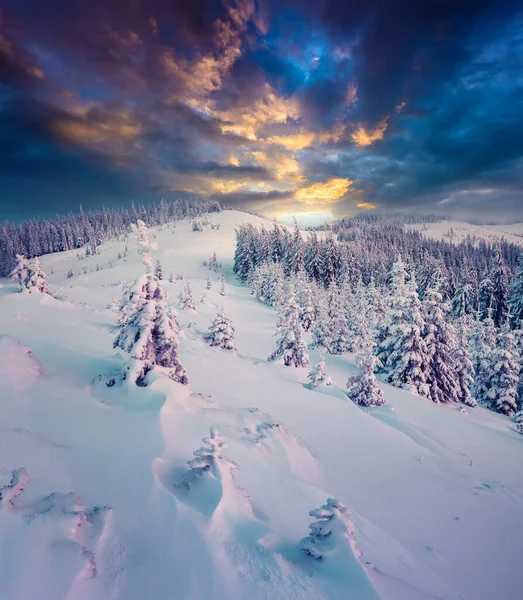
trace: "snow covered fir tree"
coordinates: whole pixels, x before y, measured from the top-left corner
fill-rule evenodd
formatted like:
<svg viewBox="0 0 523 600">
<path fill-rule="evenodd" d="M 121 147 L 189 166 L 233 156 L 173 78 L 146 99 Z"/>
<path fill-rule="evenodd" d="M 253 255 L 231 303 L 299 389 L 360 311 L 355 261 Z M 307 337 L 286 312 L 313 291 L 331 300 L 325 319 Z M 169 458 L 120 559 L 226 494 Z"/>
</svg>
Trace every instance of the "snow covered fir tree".
<svg viewBox="0 0 523 600">
<path fill-rule="evenodd" d="M 228 350 L 234 350 L 234 329 L 230 320 L 222 309 L 210 325 L 209 332 L 205 335 L 205 339 L 210 346 L 216 346 Z"/>
<path fill-rule="evenodd" d="M 309 512 L 310 516 L 317 519 L 309 525 L 310 534 L 299 542 L 298 548 L 306 554 L 316 560 L 327 560 L 331 557 L 350 548 L 350 539 L 354 532 L 354 526 L 350 518 L 350 513 L 347 507 L 334 498 L 328 498 L 326 504 Z"/>
<path fill-rule="evenodd" d="M 187 374 L 180 361 L 178 354 L 178 325 L 167 305 L 165 293 L 160 280 L 153 273 L 153 264 L 150 252 L 155 248 L 155 244 L 149 242 L 147 228 L 142 220 L 138 220 L 137 225 L 132 227 L 136 235 L 146 274 L 138 277 L 134 283 L 127 291 L 123 300 L 119 320 L 120 330 L 114 342 L 114 348 L 119 348 L 127 353 L 130 357 L 122 369 L 122 379 L 140 386 L 147 386 L 147 375 L 156 367 L 160 367 L 175 381 L 187 385 L 189 381 Z"/>
<path fill-rule="evenodd" d="M 298 306 L 295 299 L 293 286 L 291 284 L 285 301 L 281 306 L 276 335 L 277 339 L 277 348 L 268 359 L 272 361 L 283 359 L 284 366 L 307 367 L 309 363 L 309 358 L 307 354 L 303 328 L 300 321 Z"/>
<path fill-rule="evenodd" d="M 331 378 L 327 376 L 326 371 L 325 357 L 320 356 L 320 361 L 316 364 L 312 366 L 308 374 L 309 386 L 311 390 L 316 387 L 322 382 L 329 387 L 332 383 Z"/>
</svg>

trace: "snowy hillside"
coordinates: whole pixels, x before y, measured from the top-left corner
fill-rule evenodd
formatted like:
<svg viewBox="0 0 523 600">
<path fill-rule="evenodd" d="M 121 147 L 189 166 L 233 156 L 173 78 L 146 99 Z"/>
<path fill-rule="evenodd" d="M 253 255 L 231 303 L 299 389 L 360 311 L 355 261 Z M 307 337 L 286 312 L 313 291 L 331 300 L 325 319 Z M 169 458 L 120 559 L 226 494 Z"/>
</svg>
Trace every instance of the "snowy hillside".
<svg viewBox="0 0 523 600">
<path fill-rule="evenodd" d="M 451 242 L 458 243 L 469 237 L 477 241 L 481 239 L 494 243 L 499 240 L 503 239 L 508 242 L 523 246 L 523 223 L 519 223 L 507 225 L 476 225 L 460 221 L 445 220 L 432 223 L 425 223 L 405 224 L 406 229 L 420 231 L 429 238 L 438 239 L 443 239 Z"/>
<path fill-rule="evenodd" d="M 124 364 L 124 352 L 113 350 L 118 305 L 124 286 L 144 271 L 134 238 L 102 244 L 99 254 L 79 260 L 77 250 L 40 257 L 53 295 L 19 293 L 14 283 L 0 280 L 0 599 L 5 600 L 228 600 L 232 599 L 387 600 L 509 600 L 519 598 L 523 587 L 523 436 L 517 433 L 513 419 L 479 408 L 438 405 L 385 384 L 380 384 L 388 404 L 362 410 L 344 394 L 347 377 L 355 371 L 353 355 L 326 356 L 326 371 L 333 385 L 307 388 L 307 370 L 266 361 L 275 348 L 276 311 L 258 302 L 232 274 L 235 231 L 242 223 L 263 224 L 263 218 L 229 210 L 207 217 L 211 225 L 196 233 L 188 220 L 148 232 L 162 265 L 166 289 L 180 325 L 179 354 L 190 380 L 189 388 L 158 374 L 149 387 L 104 385 Z M 235 352 L 208 345 L 203 338 L 222 306 L 235 328 Z M 188 279 L 196 301 L 196 310 L 182 310 L 177 299 Z M 218 274 L 201 264 L 215 253 L 225 275 L 224 296 Z M 310 349 L 311 362 L 318 363 L 319 353 Z"/>
</svg>

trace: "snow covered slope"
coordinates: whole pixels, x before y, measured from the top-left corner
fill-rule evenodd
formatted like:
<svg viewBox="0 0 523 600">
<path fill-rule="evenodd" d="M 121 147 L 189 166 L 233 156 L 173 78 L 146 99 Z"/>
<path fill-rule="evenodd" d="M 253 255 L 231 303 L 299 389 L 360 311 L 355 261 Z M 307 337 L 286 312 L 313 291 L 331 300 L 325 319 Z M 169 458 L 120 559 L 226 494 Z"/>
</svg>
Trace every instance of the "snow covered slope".
<svg viewBox="0 0 523 600">
<path fill-rule="evenodd" d="M 243 222 L 262 223 L 262 218 L 230 211 L 208 217 L 221 228 L 193 232 L 189 221 L 154 232 L 165 275 L 182 273 L 189 278 L 197 301 L 196 311 L 181 311 L 176 300 L 184 282 L 164 283 L 180 322 L 180 356 L 192 382 L 189 389 L 160 376 L 147 388 L 107 388 L 95 379 L 120 367 L 124 358 L 112 349 L 117 314 L 108 305 L 121 299 L 122 285 L 144 271 L 133 240 L 104 244 L 97 255 L 79 261 L 74 251 L 41 258 L 56 297 L 18 293 L 8 280 L 0 287 L 0 599 L 5 600 L 287 599 L 340 600 L 517 599 L 523 586 L 523 438 L 508 418 L 479 408 L 461 412 L 455 407 L 439 406 L 383 384 L 387 405 L 364 411 L 350 402 L 342 391 L 354 367 L 351 355 L 326 357 L 332 387 L 306 388 L 306 371 L 265 361 L 274 348 L 275 312 L 254 300 L 247 289 L 238 286 L 231 272 L 235 228 Z M 341 528 L 326 559 L 318 561 L 297 549 L 315 518 L 307 513 L 325 504 L 334 496 L 351 511 L 337 522 Z M 236 353 L 208 346 L 202 336 L 223 305 L 236 330 Z M 220 296 L 217 275 L 201 265 L 215 251 L 225 270 L 226 296 Z M 201 446 L 200 458 L 213 454 L 213 468 L 196 479 L 187 464 Z M 67 279 L 67 271 L 80 272 L 85 266 L 87 273 Z M 212 290 L 205 290 L 207 276 L 213 276 Z"/>
<path fill-rule="evenodd" d="M 482 239 L 492 243 L 502 239 L 518 245 L 523 246 L 523 223 L 519 223 L 507 225 L 475 225 L 459 221 L 445 220 L 440 222 L 430 223 L 406 224 L 406 229 L 421 231 L 425 236 L 435 239 L 443 239 L 451 242 L 458 243 L 469 237 L 475 241 Z"/>
</svg>

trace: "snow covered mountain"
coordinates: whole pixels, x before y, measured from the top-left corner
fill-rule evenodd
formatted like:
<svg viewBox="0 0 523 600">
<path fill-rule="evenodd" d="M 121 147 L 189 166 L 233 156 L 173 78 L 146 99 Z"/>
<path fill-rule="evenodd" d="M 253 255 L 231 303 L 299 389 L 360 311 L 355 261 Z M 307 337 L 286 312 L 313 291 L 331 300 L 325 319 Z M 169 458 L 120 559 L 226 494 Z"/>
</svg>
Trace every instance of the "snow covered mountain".
<svg viewBox="0 0 523 600">
<path fill-rule="evenodd" d="M 179 354 L 191 382 L 187 387 L 158 374 L 149 387 L 104 385 L 124 365 L 124 352 L 113 350 L 118 306 L 125 286 L 144 271 L 133 237 L 103 244 L 96 255 L 85 257 L 74 251 L 40 257 L 52 294 L 19 293 L 15 285 L 2 279 L 0 291 L 0 594 L 2 600 L 288 599 L 337 600 L 518 599 L 523 585 L 523 437 L 516 432 L 513 419 L 479 408 L 439 405 L 380 382 L 387 404 L 363 410 L 345 396 L 347 377 L 355 372 L 354 355 L 327 355 L 325 369 L 333 384 L 309 388 L 306 370 L 266 361 L 275 349 L 276 312 L 258 301 L 233 277 L 232 268 L 236 230 L 242 223 L 264 224 L 263 218 L 228 210 L 207 217 L 209 225 L 195 232 L 189 219 L 148 232 L 163 269 L 164 285 L 180 325 Z M 205 335 L 228 335 L 234 326 L 234 351 L 206 343 Z M 181 309 L 178 298 L 189 283 L 196 308 Z M 215 253 L 225 279 L 202 264 Z M 319 352 L 310 349 L 311 363 L 319 363 Z M 215 318 L 223 309 L 231 323 Z"/>
</svg>

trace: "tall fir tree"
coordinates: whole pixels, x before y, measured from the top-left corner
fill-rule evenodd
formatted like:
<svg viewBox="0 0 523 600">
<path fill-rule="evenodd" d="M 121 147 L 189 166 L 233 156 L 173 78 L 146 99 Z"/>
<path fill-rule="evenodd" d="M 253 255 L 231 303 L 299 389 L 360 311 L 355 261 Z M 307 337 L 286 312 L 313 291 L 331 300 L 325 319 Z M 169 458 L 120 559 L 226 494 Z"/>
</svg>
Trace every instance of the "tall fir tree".
<svg viewBox="0 0 523 600">
<path fill-rule="evenodd" d="M 269 358 L 269 362 L 283 359 L 285 366 L 307 367 L 309 363 L 309 359 L 306 350 L 306 344 L 304 340 L 304 332 L 299 317 L 299 309 L 294 296 L 294 291 L 292 285 L 285 302 L 280 309 L 280 314 L 276 332 L 277 340 L 277 348 Z"/>
<path fill-rule="evenodd" d="M 523 329 L 523 251 L 518 258 L 518 268 L 512 283 L 510 297 L 510 313 L 511 325 L 513 329 Z"/>
<path fill-rule="evenodd" d="M 516 349 L 514 336 L 506 324 L 501 330 L 497 337 L 497 343 L 491 355 L 491 373 L 490 377 L 488 395 L 493 409 L 505 415 L 514 416 L 517 410 L 517 393 L 520 369 Z"/>
<path fill-rule="evenodd" d="M 423 335 L 427 353 L 427 357 L 423 366 L 425 374 L 425 381 L 428 386 L 428 397 L 435 403 L 443 402 L 458 401 L 461 390 L 456 368 L 454 350 L 457 344 L 456 333 L 450 319 L 448 305 L 443 302 L 442 294 L 438 291 L 439 281 L 435 288 L 431 288 L 426 291 L 423 307 L 424 311 L 425 326 Z"/>
</svg>

